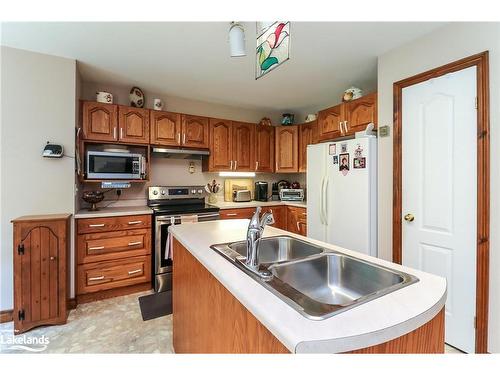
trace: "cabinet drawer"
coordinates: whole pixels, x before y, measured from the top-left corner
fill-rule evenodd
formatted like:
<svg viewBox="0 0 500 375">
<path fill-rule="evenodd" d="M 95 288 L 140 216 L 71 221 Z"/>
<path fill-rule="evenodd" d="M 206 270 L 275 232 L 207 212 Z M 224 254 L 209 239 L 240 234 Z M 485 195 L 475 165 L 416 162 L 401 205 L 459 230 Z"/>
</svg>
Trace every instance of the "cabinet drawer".
<svg viewBox="0 0 500 375">
<path fill-rule="evenodd" d="M 119 231 L 100 233 L 78 235 L 77 251 L 78 255 L 78 264 L 125 258 L 151 254 L 151 231 L 148 229 L 136 229 L 138 230 Z"/>
<path fill-rule="evenodd" d="M 111 231 L 132 229 L 141 228 L 151 228 L 151 215 L 134 215 L 132 216 L 105 217 L 101 218 L 79 219 L 77 221 L 77 226 L 78 234 L 107 232 Z"/>
<path fill-rule="evenodd" d="M 254 213 L 256 208 L 252 207 L 248 207 L 250 208 L 246 208 L 230 209 L 220 210 L 220 219 L 250 219 Z"/>
<path fill-rule="evenodd" d="M 151 281 L 151 256 L 141 256 L 122 260 L 111 261 L 80 265 L 78 267 L 78 285 L 77 294 L 82 294 L 137 284 Z"/>
</svg>

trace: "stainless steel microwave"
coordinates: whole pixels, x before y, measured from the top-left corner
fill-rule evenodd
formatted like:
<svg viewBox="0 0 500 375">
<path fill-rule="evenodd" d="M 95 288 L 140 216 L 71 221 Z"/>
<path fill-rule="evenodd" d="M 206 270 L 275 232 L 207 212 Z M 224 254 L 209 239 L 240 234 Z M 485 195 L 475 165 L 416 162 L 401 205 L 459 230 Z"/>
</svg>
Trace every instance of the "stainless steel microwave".
<svg viewBox="0 0 500 375">
<path fill-rule="evenodd" d="M 123 179 L 128 180 L 145 178 L 145 159 L 141 154 L 137 154 L 125 152 L 114 152 L 92 151 L 87 151 L 86 158 L 86 169 L 87 179 Z"/>
</svg>

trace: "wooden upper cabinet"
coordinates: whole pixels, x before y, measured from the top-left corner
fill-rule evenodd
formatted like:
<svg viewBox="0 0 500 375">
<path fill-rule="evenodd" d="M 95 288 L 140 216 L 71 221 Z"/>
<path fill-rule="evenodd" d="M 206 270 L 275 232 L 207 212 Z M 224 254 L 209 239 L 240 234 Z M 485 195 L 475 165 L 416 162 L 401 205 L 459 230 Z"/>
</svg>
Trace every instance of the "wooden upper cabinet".
<svg viewBox="0 0 500 375">
<path fill-rule="evenodd" d="M 276 127 L 275 138 L 275 151 L 276 165 L 275 172 L 279 173 L 286 172 L 298 172 L 298 126 L 282 126 Z"/>
<path fill-rule="evenodd" d="M 233 122 L 232 126 L 233 136 L 233 147 L 232 151 L 234 164 L 233 169 L 237 171 L 255 171 L 255 159 L 254 155 L 255 151 L 255 124 L 239 122 Z"/>
<path fill-rule="evenodd" d="M 260 172 L 266 172 L 270 173 L 274 172 L 274 165 L 275 143 L 275 127 L 271 126 L 267 126 L 257 125 L 255 130 L 256 134 L 256 140 L 255 167 L 255 171 Z"/>
<path fill-rule="evenodd" d="M 373 93 L 344 104 L 345 108 L 345 127 L 347 130 L 346 135 L 351 135 L 358 131 L 364 131 L 367 125 L 371 122 L 375 124 L 377 123 L 377 93 Z"/>
<path fill-rule="evenodd" d="M 342 136 L 343 130 L 342 132 L 341 123 L 343 120 L 343 106 L 344 105 L 340 104 L 333 107 L 323 110 L 318 113 L 317 125 L 318 129 L 318 140 L 321 141 L 326 140 L 330 140 Z"/>
<path fill-rule="evenodd" d="M 232 145 L 233 147 L 232 138 L 232 122 L 228 120 L 218 119 L 211 118 L 209 123 L 210 133 L 210 155 L 208 159 L 208 171 L 228 171 L 232 169 Z"/>
<path fill-rule="evenodd" d="M 83 139 L 87 140 L 106 141 L 114 141 L 118 140 L 117 131 L 117 118 L 118 108 L 116 105 L 93 102 L 88 102 L 84 101 L 82 107 L 82 117 Z"/>
<path fill-rule="evenodd" d="M 313 121 L 298 126 L 299 132 L 299 165 L 298 172 L 306 172 L 307 168 L 307 145 L 314 144 L 317 142 L 317 121 Z"/>
<path fill-rule="evenodd" d="M 181 115 L 178 113 L 150 110 L 150 143 L 155 145 L 176 146 L 181 146 Z"/>
<path fill-rule="evenodd" d="M 209 119 L 205 117 L 190 115 L 182 115 L 182 146 L 186 147 L 199 148 L 209 148 Z"/>
<path fill-rule="evenodd" d="M 13 315 L 15 334 L 24 332 L 34 327 L 44 325 L 65 323 L 67 316 L 66 312 L 69 293 L 70 270 L 69 265 L 69 243 L 70 215 L 48 215 L 26 216 L 14 220 L 14 308 Z"/>
<path fill-rule="evenodd" d="M 132 143 L 149 144 L 150 139 L 149 134 L 149 110 L 147 109 L 133 107 L 123 106 L 120 105 L 118 110 L 119 138 L 120 142 Z"/>
</svg>

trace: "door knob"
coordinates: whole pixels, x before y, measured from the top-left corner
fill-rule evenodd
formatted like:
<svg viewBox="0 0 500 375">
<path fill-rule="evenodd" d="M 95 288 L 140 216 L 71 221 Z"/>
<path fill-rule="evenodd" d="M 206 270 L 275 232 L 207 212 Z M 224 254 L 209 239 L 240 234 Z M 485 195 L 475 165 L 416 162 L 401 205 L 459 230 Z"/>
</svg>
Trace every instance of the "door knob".
<svg viewBox="0 0 500 375">
<path fill-rule="evenodd" d="M 405 220 L 409 222 L 415 221 L 414 220 L 414 216 L 411 214 L 406 214 L 404 217 Z"/>
</svg>

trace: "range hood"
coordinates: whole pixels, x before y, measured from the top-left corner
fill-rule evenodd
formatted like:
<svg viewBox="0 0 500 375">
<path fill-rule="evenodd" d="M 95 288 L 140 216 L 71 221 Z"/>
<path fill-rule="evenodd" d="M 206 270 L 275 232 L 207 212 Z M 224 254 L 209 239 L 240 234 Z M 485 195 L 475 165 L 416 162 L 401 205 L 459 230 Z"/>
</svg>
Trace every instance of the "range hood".
<svg viewBox="0 0 500 375">
<path fill-rule="evenodd" d="M 152 157 L 159 157 L 176 159 L 200 160 L 204 157 L 209 156 L 210 153 L 209 150 L 184 149 L 180 148 L 168 148 L 154 147 L 152 150 Z"/>
</svg>

